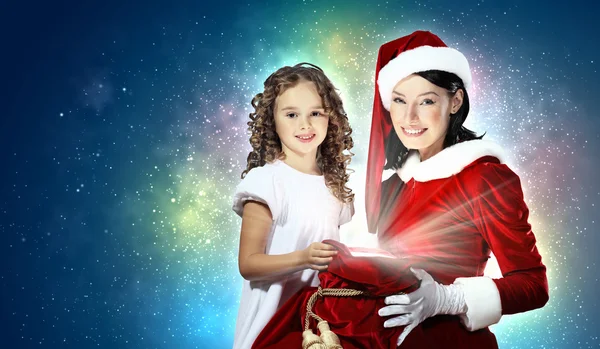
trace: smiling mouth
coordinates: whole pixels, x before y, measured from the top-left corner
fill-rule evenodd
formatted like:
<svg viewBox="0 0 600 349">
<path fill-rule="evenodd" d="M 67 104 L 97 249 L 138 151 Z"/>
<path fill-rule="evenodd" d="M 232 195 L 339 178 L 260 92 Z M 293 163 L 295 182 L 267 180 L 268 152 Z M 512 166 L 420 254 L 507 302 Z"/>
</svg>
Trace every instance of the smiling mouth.
<svg viewBox="0 0 600 349">
<path fill-rule="evenodd" d="M 416 129 L 412 129 L 402 128 L 403 131 L 405 135 L 413 137 L 417 137 L 423 134 L 427 129 L 427 128 Z"/>
<path fill-rule="evenodd" d="M 304 142 L 308 142 L 312 140 L 315 136 L 315 134 L 311 134 L 313 135 L 305 135 L 297 136 L 295 137 Z"/>
</svg>

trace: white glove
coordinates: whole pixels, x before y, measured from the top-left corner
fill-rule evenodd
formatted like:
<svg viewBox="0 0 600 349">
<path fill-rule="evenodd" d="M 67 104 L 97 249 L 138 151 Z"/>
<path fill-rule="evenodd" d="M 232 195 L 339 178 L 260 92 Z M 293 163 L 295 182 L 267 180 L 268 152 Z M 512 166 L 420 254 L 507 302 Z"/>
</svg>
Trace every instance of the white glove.
<svg viewBox="0 0 600 349">
<path fill-rule="evenodd" d="M 442 285 L 435 281 L 430 274 L 421 269 L 414 269 L 410 269 L 421 282 L 419 289 L 409 294 L 405 294 L 389 296 L 385 298 L 385 302 L 388 306 L 381 308 L 378 313 L 380 316 L 401 315 L 385 321 L 384 327 L 406 326 L 398 339 L 397 343 L 398 347 L 413 329 L 426 319 L 439 314 L 443 314 L 456 315 L 466 313 L 467 309 L 464 297 L 464 293 L 460 285 Z"/>
</svg>

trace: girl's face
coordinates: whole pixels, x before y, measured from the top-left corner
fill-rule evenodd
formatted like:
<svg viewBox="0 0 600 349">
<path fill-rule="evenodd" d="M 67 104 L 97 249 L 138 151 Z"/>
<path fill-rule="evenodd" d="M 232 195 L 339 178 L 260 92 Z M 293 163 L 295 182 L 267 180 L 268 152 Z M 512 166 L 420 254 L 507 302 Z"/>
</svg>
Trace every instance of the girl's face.
<svg viewBox="0 0 600 349">
<path fill-rule="evenodd" d="M 323 142 L 327 134 L 329 117 L 325 114 L 321 96 L 320 96 L 314 83 L 309 81 L 300 81 L 294 86 L 287 89 L 276 98 L 274 109 L 274 115 L 276 130 L 282 144 L 282 149 L 286 157 L 301 158 L 305 158 L 311 161 L 315 160 L 319 145 Z"/>
<path fill-rule="evenodd" d="M 390 114 L 395 131 L 403 144 L 407 149 L 418 149 L 422 161 L 426 160 L 443 149 L 444 139 L 448 129 L 451 113 L 456 113 L 462 104 L 463 94 L 462 90 L 457 91 L 454 96 L 450 96 L 447 90 L 431 83 L 419 75 L 413 74 L 403 79 L 397 83 L 392 92 L 392 101 L 390 109 Z"/>
</svg>

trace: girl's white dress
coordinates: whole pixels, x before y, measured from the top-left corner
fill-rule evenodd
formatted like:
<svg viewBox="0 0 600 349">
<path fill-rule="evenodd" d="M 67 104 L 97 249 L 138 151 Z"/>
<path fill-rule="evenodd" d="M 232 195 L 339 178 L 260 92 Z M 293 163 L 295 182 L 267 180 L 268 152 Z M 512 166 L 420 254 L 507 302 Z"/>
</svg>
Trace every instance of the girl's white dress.
<svg viewBox="0 0 600 349">
<path fill-rule="evenodd" d="M 240 183 L 236 189 L 233 202 L 233 209 L 241 218 L 244 202 L 250 200 L 261 202 L 267 204 L 273 216 L 273 223 L 266 247 L 266 253 L 271 255 L 284 254 L 304 249 L 314 242 L 320 242 L 326 239 L 340 240 L 339 226 L 350 221 L 354 213 L 353 203 L 345 204 L 336 199 L 325 184 L 324 176 L 310 175 L 298 171 L 278 159 L 261 167 L 253 168 Z M 280 306 L 304 286 L 317 286 L 319 282 L 316 270 L 306 269 L 274 281 L 243 281 L 240 305 L 236 325 L 233 349 L 249 349 L 258 335 Z"/>
</svg>

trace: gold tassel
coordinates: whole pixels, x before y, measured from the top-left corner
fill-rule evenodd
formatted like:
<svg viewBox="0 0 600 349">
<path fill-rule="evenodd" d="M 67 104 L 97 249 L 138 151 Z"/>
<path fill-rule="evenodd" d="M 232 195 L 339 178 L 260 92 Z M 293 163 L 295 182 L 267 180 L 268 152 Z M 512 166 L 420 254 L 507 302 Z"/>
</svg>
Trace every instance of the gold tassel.
<svg viewBox="0 0 600 349">
<path fill-rule="evenodd" d="M 343 349 L 340 342 L 339 337 L 335 333 L 331 331 L 329 326 L 326 321 L 320 321 L 317 326 L 320 333 L 320 337 L 325 345 L 326 345 L 326 349 Z"/>
<path fill-rule="evenodd" d="M 303 349 L 327 349 L 326 345 L 323 342 L 321 338 L 312 332 L 312 330 L 308 329 L 303 332 L 302 337 L 303 337 L 302 346 Z"/>
</svg>

